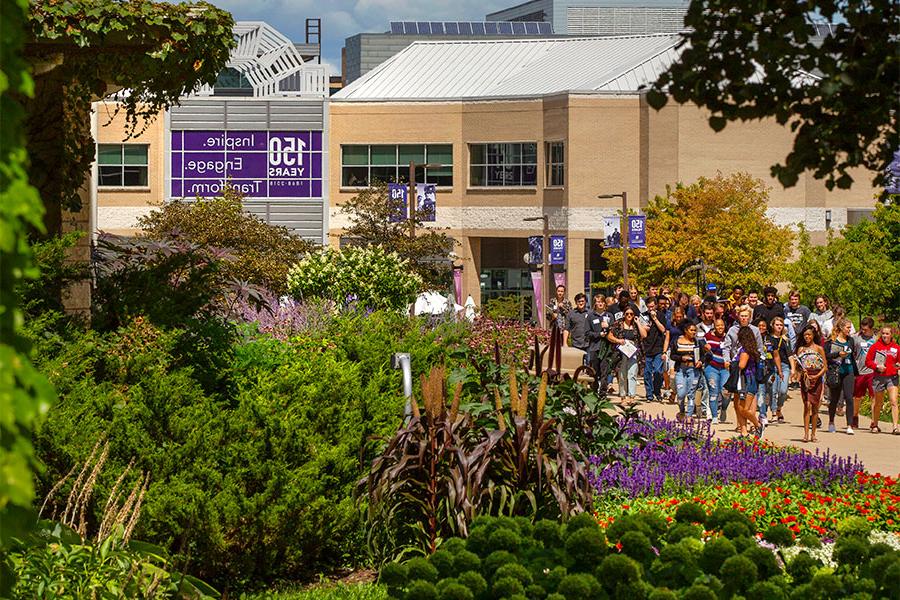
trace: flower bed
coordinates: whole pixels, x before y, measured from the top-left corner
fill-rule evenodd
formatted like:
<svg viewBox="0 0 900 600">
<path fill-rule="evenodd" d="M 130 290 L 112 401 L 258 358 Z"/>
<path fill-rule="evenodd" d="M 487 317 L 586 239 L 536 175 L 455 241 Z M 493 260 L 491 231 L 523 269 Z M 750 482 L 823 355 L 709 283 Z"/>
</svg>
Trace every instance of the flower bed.
<svg viewBox="0 0 900 600">
<path fill-rule="evenodd" d="M 612 455 L 591 457 L 594 468 L 592 482 L 600 498 L 615 498 L 684 493 L 705 485 L 748 481 L 763 483 L 781 481 L 790 481 L 804 484 L 818 490 L 826 490 L 852 483 L 857 473 L 865 469 L 859 460 L 834 456 L 827 452 L 811 454 L 792 447 L 782 447 L 756 439 L 733 439 L 722 441 L 715 440 L 707 422 L 693 426 L 661 418 L 635 422 L 626 425 L 629 435 L 644 442 L 615 450 Z"/>
<path fill-rule="evenodd" d="M 834 534 L 836 525 L 847 517 L 858 516 L 866 519 L 875 528 L 890 532 L 900 532 L 900 481 L 894 478 L 860 473 L 856 477 L 855 484 L 845 486 L 839 490 L 824 492 L 809 489 L 796 483 L 782 483 L 774 486 L 756 482 L 734 482 L 730 484 L 705 486 L 685 494 L 639 497 L 623 503 L 613 500 L 600 500 L 596 513 L 600 524 L 609 524 L 622 514 L 652 512 L 672 520 L 679 505 L 690 501 L 702 505 L 709 515 L 716 508 L 725 507 L 735 509 L 747 515 L 761 526 L 780 523 L 787 525 L 796 535 L 811 534 L 822 536 Z"/>
</svg>

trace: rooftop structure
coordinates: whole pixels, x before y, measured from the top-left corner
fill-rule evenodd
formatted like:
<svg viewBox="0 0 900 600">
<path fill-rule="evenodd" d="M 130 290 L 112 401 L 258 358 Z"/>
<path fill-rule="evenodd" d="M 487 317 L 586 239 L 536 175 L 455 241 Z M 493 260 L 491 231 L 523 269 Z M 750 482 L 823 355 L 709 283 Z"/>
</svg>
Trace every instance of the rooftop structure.
<svg viewBox="0 0 900 600">
<path fill-rule="evenodd" d="M 418 41 L 333 96 L 334 101 L 429 100 L 480 98 L 528 98 L 566 92 L 634 92 L 641 86 L 650 83 L 677 58 L 678 35 L 659 34 L 653 35 L 592 38 L 527 39 L 478 41 Z"/>
<path fill-rule="evenodd" d="M 318 43 L 296 44 L 265 22 L 241 21 L 235 24 L 233 31 L 237 46 L 231 53 L 226 69 L 213 86 L 204 86 L 195 93 L 199 96 L 240 96 L 269 97 L 281 95 L 292 96 L 311 94 L 328 95 L 328 84 L 324 66 L 310 62 L 318 59 Z"/>
<path fill-rule="evenodd" d="M 686 0 L 531 0 L 487 15 L 486 19 L 492 21 L 542 21 L 551 23 L 555 33 L 570 35 L 635 35 L 657 33 L 673 33 L 683 29 L 683 20 L 689 4 Z"/>
</svg>

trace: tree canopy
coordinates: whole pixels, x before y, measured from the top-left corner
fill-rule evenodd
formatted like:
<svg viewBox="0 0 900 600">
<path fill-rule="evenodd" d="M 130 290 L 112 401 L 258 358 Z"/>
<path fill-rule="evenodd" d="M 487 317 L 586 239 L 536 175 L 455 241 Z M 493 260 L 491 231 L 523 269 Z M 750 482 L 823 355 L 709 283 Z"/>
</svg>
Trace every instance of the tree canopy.
<svg viewBox="0 0 900 600">
<path fill-rule="evenodd" d="M 742 172 L 726 176 L 719 174 L 713 178 L 702 178 L 690 185 L 679 185 L 664 197 L 658 196 L 644 209 L 647 217 L 647 248 L 629 251 L 630 275 L 643 286 L 676 280 L 683 269 L 697 258 L 718 269 L 724 283 L 740 283 L 744 285 L 762 286 L 784 279 L 783 269 L 790 259 L 794 235 L 790 228 L 778 226 L 766 216 L 768 190 L 762 181 Z M 621 278 L 621 250 L 610 250 L 603 252 L 610 266 L 604 275 Z"/>
<path fill-rule="evenodd" d="M 389 202 L 386 184 L 382 183 L 360 192 L 341 207 L 341 212 L 347 215 L 351 222 L 344 234 L 356 244 L 380 246 L 408 261 L 410 267 L 422 280 L 428 289 L 442 289 L 448 287 L 452 263 L 449 256 L 456 243 L 452 237 L 443 232 L 426 226 L 422 219 L 424 215 L 415 213 L 414 218 L 417 235 L 411 238 L 408 219 L 397 220 L 399 208 Z"/>
<path fill-rule="evenodd" d="M 24 51 L 34 77 L 33 93 L 24 101 L 27 110 L 26 137 L 32 164 L 29 175 L 49 209 L 47 222 L 52 232 L 58 229 L 58 207 L 74 210 L 80 209 L 79 189 L 83 184 L 95 151 L 90 129 L 91 102 L 119 89 L 126 90 L 118 97 L 132 132 L 201 84 L 212 83 L 225 66 L 234 43 L 232 31 L 233 20 L 230 14 L 207 3 L 171 4 L 146 0 L 31 0 Z"/>
<path fill-rule="evenodd" d="M 896 285 L 900 279 L 900 205 L 878 206 L 871 221 L 863 221 L 844 230 L 842 236 L 830 235 L 826 246 L 810 245 L 808 233 L 801 232 L 798 260 L 789 268 L 789 279 L 800 292 L 806 302 L 811 303 L 816 295 L 823 294 L 840 303 L 851 312 L 892 319 L 900 318 L 900 288 Z"/>
<path fill-rule="evenodd" d="M 709 125 L 718 132 L 730 121 L 772 118 L 794 131 L 793 149 L 782 162 L 771 167 L 772 174 L 786 187 L 794 186 L 803 172 L 810 170 L 829 187 L 849 188 L 854 180 L 848 170 L 859 165 L 876 173 L 874 184 L 881 185 L 893 153 L 900 145 L 897 123 L 897 99 L 900 95 L 900 55 L 897 36 L 900 5 L 893 0 L 809 0 L 804 2 L 719 0 L 692 0 L 684 22 L 688 32 L 684 35 L 681 58 L 659 77 L 646 97 L 650 105 L 658 109 L 665 105 L 669 94 L 678 103 L 691 102 L 710 110 Z M 822 39 L 814 39 L 810 15 L 833 22 L 831 32 Z"/>
</svg>

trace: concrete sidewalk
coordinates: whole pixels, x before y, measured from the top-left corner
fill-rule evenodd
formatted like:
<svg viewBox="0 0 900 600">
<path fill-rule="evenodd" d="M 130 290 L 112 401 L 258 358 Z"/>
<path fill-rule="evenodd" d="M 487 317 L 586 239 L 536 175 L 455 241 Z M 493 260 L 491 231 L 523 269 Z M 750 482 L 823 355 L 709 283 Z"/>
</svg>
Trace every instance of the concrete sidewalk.
<svg viewBox="0 0 900 600">
<path fill-rule="evenodd" d="M 830 450 L 832 454 L 843 456 L 856 456 L 866 467 L 869 472 L 893 476 L 900 474 L 900 435 L 891 435 L 891 423 L 881 422 L 882 434 L 869 433 L 870 418 L 860 415 L 859 420 L 860 426 L 852 436 L 845 433 L 847 422 L 846 417 L 836 416 L 837 433 L 829 433 L 827 407 L 823 404 L 820 413 L 824 428 L 817 430 L 818 443 L 804 443 L 802 423 L 803 409 L 799 391 L 791 390 L 782 412 L 787 422 L 779 424 L 771 422 L 765 431 L 763 438 L 784 445 L 792 445 L 810 452 Z M 678 410 L 676 404 L 668 404 L 640 402 L 637 406 L 652 416 L 663 415 L 672 419 L 676 418 Z M 715 425 L 714 430 L 718 438 L 736 437 L 734 406 L 728 406 L 727 424 Z M 639 393 L 643 391 L 643 384 L 638 382 Z M 617 396 L 612 395 L 611 400 L 618 402 Z"/>
</svg>

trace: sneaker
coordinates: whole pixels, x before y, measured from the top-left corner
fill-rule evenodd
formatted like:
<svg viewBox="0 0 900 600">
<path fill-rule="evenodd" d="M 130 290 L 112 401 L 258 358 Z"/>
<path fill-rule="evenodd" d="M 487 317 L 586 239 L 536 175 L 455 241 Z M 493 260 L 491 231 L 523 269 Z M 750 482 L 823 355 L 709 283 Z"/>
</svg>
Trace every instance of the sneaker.
<svg viewBox="0 0 900 600">
<path fill-rule="evenodd" d="M 836 428 L 834 424 L 835 423 L 829 423 L 828 430 L 829 433 L 834 433 L 836 432 Z"/>
<path fill-rule="evenodd" d="M 760 420 L 760 426 L 756 432 L 756 437 L 760 439 L 763 435 L 767 425 L 767 420 L 764 418 Z"/>
<path fill-rule="evenodd" d="M 848 426 L 846 430 L 846 434 L 851 435 L 855 434 L 854 433 L 853 428 Z"/>
</svg>

